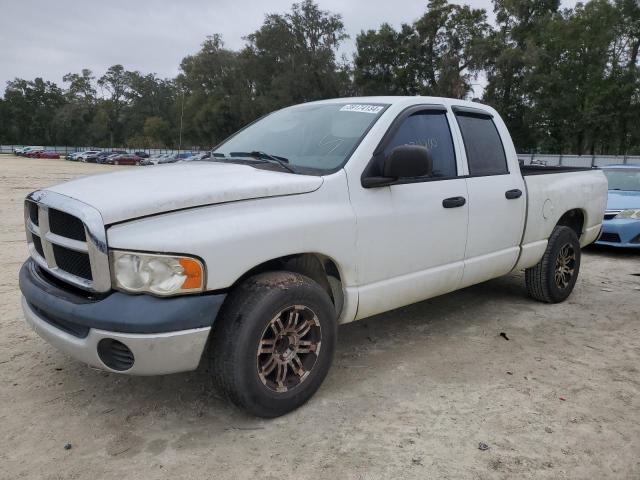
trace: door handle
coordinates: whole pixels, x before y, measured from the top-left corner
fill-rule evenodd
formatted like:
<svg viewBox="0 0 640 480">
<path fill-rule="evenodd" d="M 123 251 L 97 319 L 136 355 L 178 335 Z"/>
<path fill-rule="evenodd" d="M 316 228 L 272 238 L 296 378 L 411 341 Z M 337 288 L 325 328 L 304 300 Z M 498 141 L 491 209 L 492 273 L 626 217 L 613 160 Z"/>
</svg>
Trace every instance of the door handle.
<svg viewBox="0 0 640 480">
<path fill-rule="evenodd" d="M 505 197 L 508 199 L 516 199 L 521 197 L 523 192 L 519 189 L 513 189 L 505 192 Z"/>
<path fill-rule="evenodd" d="M 444 208 L 454 208 L 464 206 L 467 200 L 463 197 L 459 196 L 457 197 L 453 197 L 447 198 L 443 200 L 442 204 Z"/>
</svg>

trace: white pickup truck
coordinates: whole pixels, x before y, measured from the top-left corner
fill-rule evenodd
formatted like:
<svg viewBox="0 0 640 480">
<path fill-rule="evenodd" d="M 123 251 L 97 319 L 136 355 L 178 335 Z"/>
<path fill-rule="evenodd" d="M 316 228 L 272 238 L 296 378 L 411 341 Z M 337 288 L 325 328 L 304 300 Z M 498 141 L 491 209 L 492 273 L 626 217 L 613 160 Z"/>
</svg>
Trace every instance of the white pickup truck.
<svg viewBox="0 0 640 480">
<path fill-rule="evenodd" d="M 607 197 L 607 181 L 600 170 L 520 166 L 509 133 L 497 112 L 484 105 L 452 99 L 427 97 L 372 97 L 327 100 L 285 108 L 259 119 L 220 144 L 206 161 L 130 169 L 79 179 L 31 193 L 24 204 L 29 257 L 19 274 L 25 320 L 48 342 L 82 362 L 108 371 L 142 375 L 162 374 L 193 370 L 206 358 L 216 382 L 231 401 L 257 416 L 274 417 L 300 406 L 316 392 L 328 372 L 336 344 L 337 326 L 524 269 L 528 292 L 537 300 L 560 303 L 572 292 L 579 270 L 582 247 L 598 239 Z"/>
</svg>

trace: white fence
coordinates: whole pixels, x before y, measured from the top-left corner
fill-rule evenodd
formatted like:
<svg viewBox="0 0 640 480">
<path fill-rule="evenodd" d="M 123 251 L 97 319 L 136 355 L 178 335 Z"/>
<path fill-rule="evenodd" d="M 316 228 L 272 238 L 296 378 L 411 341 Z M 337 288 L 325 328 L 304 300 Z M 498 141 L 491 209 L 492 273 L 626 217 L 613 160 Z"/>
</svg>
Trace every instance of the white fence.
<svg viewBox="0 0 640 480">
<path fill-rule="evenodd" d="M 532 154 L 518 154 L 518 158 L 526 165 L 533 164 L 539 164 L 551 166 L 588 167 L 598 167 L 617 164 L 640 164 L 640 156 L 596 155 L 585 155 L 581 156 L 577 155 Z"/>
</svg>

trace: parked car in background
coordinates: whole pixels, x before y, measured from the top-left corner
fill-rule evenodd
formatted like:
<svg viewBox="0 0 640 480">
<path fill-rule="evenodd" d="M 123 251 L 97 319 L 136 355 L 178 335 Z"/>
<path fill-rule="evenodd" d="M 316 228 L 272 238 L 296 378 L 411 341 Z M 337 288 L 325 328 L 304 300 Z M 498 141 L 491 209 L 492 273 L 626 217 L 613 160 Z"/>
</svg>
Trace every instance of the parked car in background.
<svg viewBox="0 0 640 480">
<path fill-rule="evenodd" d="M 103 163 L 107 164 L 116 165 L 139 165 L 142 158 L 135 154 L 125 153 L 127 154 L 118 154 L 107 157 Z"/>
<path fill-rule="evenodd" d="M 25 147 L 16 148 L 15 147 L 14 152 L 17 156 L 26 156 L 27 153 L 33 150 L 42 150 L 45 148 L 42 146 L 27 146 Z"/>
<path fill-rule="evenodd" d="M 209 151 L 205 152 L 201 152 L 179 160 L 181 162 L 196 161 L 200 161 L 205 160 L 211 157 L 211 153 L 212 152 Z"/>
<path fill-rule="evenodd" d="M 44 149 L 42 148 L 34 149 L 36 148 L 28 150 L 22 155 L 29 158 L 37 158 L 37 157 L 39 153 L 44 151 Z"/>
<path fill-rule="evenodd" d="M 108 164 L 110 160 L 111 159 L 122 154 L 116 153 L 115 154 L 111 154 L 100 158 L 99 162 L 97 163 L 102 164 Z"/>
<path fill-rule="evenodd" d="M 49 150 L 44 150 L 39 152 L 35 155 L 37 158 L 52 159 L 59 159 L 61 155 L 57 152 Z"/>
<path fill-rule="evenodd" d="M 597 243 L 616 247 L 640 248 L 640 164 L 636 165 L 612 165 L 601 168 L 608 180 L 608 200 L 607 207 L 604 217 L 602 233 Z"/>
<path fill-rule="evenodd" d="M 84 151 L 76 152 L 72 154 L 67 157 L 68 160 L 77 161 L 81 161 L 86 162 L 89 157 L 94 157 L 100 153 L 101 153 L 101 150 L 86 150 Z"/>
<path fill-rule="evenodd" d="M 113 150 L 109 151 L 103 151 L 96 155 L 95 158 L 94 162 L 100 164 L 105 163 L 106 159 L 112 155 L 127 154 L 128 152 L 124 150 Z M 88 159 L 87 161 L 92 161 Z"/>
<path fill-rule="evenodd" d="M 141 158 L 145 158 L 145 159 L 150 157 L 150 156 L 147 152 L 141 151 L 138 151 L 134 152 L 134 154 Z"/>
<path fill-rule="evenodd" d="M 172 154 L 168 154 L 160 159 L 159 158 L 158 164 L 161 164 L 174 163 L 181 159 L 182 158 L 178 155 L 180 154 L 170 153 Z"/>
<path fill-rule="evenodd" d="M 143 160 L 141 160 L 140 165 L 149 166 L 157 164 L 162 157 L 167 154 L 162 154 L 160 155 L 153 155 L 148 158 L 143 158 Z"/>
<path fill-rule="evenodd" d="M 81 153 L 76 157 L 78 161 L 85 162 L 95 163 L 95 158 L 103 151 L 97 150 L 88 150 L 90 151 L 85 151 Z"/>
<path fill-rule="evenodd" d="M 173 163 L 177 162 L 182 161 L 195 155 L 198 152 L 182 152 L 178 153 L 173 153 L 169 154 L 162 159 L 157 163 Z"/>
<path fill-rule="evenodd" d="M 177 159 L 177 155 L 174 153 L 165 153 L 153 155 L 148 158 L 143 159 L 140 164 L 149 166 L 150 165 L 156 165 L 160 163 L 174 163 Z"/>
</svg>

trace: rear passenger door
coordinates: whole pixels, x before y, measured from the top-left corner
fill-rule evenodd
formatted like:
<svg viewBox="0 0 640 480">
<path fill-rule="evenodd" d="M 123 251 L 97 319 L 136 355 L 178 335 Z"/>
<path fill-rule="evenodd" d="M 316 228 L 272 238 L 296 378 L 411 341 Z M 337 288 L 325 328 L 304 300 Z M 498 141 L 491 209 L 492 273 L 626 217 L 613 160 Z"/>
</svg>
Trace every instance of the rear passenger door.
<svg viewBox="0 0 640 480">
<path fill-rule="evenodd" d="M 454 112 L 464 145 L 468 169 L 467 184 L 469 211 L 469 219 L 464 271 L 461 286 L 472 285 L 508 273 L 514 266 L 518 258 L 524 225 L 526 204 L 524 180 L 518 168 L 509 168 L 509 165 L 517 165 L 517 161 L 508 162 L 501 136 L 492 116 L 487 112 L 466 107 L 453 107 Z"/>
</svg>

